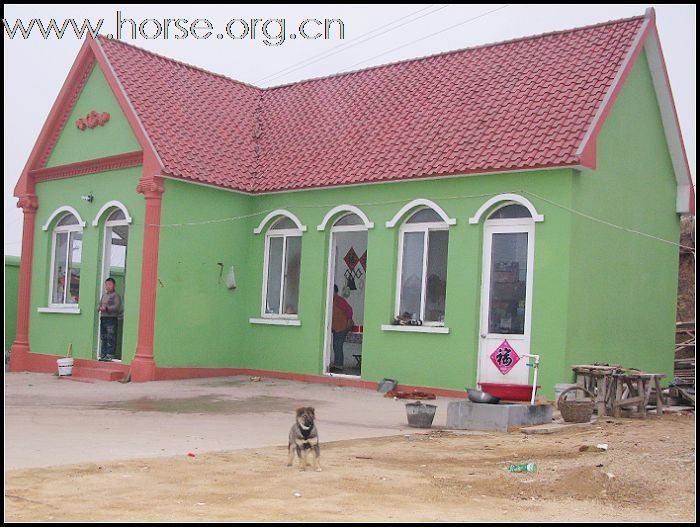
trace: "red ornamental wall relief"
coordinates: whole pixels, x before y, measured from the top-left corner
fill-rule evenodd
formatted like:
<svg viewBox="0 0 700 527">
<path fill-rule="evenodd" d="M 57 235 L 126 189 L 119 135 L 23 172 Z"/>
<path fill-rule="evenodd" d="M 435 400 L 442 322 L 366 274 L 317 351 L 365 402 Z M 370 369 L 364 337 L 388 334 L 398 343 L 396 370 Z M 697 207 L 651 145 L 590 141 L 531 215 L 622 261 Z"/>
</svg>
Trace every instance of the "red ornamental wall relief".
<svg viewBox="0 0 700 527">
<path fill-rule="evenodd" d="M 93 129 L 98 126 L 103 126 L 108 122 L 110 118 L 110 114 L 106 112 L 99 113 L 92 111 L 85 117 L 81 118 L 76 121 L 76 126 L 79 130 L 83 131 L 88 128 Z"/>
</svg>

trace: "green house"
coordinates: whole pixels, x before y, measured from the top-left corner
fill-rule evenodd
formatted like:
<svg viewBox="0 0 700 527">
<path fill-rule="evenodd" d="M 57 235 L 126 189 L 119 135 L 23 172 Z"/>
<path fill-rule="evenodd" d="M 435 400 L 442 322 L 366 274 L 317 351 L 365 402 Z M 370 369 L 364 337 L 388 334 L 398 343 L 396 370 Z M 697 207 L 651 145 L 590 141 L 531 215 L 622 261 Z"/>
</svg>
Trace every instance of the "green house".
<svg viewBox="0 0 700 527">
<path fill-rule="evenodd" d="M 56 371 L 56 358 L 71 350 L 77 375 L 114 379 L 129 373 L 134 381 L 245 374 L 371 387 L 384 377 L 449 395 L 483 382 L 531 384 L 531 355 L 539 356 L 542 394 L 552 397 L 554 384 L 572 381 L 571 365 L 598 362 L 619 364 L 672 375 L 680 213 L 694 213 L 694 192 L 652 11 L 645 16 L 478 47 L 267 89 L 257 88 L 102 37 L 84 42 L 15 188 L 24 219 L 16 338 L 11 351 L 11 371 Z M 103 363 L 98 306 L 105 279 L 112 276 L 125 307 L 118 323 L 117 361 Z"/>
</svg>

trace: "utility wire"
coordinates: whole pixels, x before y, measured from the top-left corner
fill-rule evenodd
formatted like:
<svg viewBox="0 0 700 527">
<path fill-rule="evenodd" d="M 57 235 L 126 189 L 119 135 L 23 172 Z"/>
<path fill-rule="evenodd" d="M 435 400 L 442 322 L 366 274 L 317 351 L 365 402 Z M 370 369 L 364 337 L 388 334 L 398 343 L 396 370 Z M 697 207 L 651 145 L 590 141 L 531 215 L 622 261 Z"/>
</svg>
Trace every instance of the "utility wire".
<svg viewBox="0 0 700 527">
<path fill-rule="evenodd" d="M 674 246 L 686 249 L 695 254 L 695 247 L 686 246 L 679 243 L 603 220 L 571 208 L 526 190 L 518 190 L 511 193 L 528 195 L 546 202 L 568 212 L 616 229 L 642 236 Z M 337 205 L 337 202 L 332 204 L 296 205 L 289 207 L 277 207 L 245 215 L 209 220 L 168 224 L 147 224 L 148 227 L 173 228 L 189 226 L 197 226 L 242 220 L 264 215 L 281 208 L 288 210 L 293 209 L 329 209 Z M 434 201 L 442 201 L 462 199 L 491 198 L 502 193 L 495 193 L 434 197 Z M 356 206 L 371 207 L 407 203 L 406 199 L 398 200 L 352 203 Z"/>
<path fill-rule="evenodd" d="M 631 233 L 646 237 L 682 248 L 687 249 L 695 253 L 695 248 L 687 246 L 652 235 L 639 231 L 622 226 L 611 223 L 570 208 L 547 199 L 531 192 L 526 191 L 522 191 L 522 193 L 527 194 L 551 204 L 569 212 L 580 216 L 592 221 L 600 223 L 604 225 Z"/>
<path fill-rule="evenodd" d="M 428 9 L 434 7 L 434 3 L 432 5 L 400 18 L 361 35 L 354 42 L 347 44 L 341 44 L 297 63 L 287 67 L 277 72 L 261 78 L 252 83 L 255 84 L 262 82 L 268 82 L 279 77 L 281 77 L 298 70 L 325 59 L 329 57 L 388 33 L 448 7 L 449 5 L 445 5 L 399 25 L 377 35 L 372 36 L 368 38 L 363 38 L 385 28 Z"/>
<path fill-rule="evenodd" d="M 466 20 L 453 25 L 431 34 L 397 47 L 385 52 L 356 63 L 346 68 L 347 71 L 357 66 L 373 60 L 393 52 L 435 36 L 460 26 L 506 8 L 510 6 L 509 4 L 503 6 Z"/>
</svg>

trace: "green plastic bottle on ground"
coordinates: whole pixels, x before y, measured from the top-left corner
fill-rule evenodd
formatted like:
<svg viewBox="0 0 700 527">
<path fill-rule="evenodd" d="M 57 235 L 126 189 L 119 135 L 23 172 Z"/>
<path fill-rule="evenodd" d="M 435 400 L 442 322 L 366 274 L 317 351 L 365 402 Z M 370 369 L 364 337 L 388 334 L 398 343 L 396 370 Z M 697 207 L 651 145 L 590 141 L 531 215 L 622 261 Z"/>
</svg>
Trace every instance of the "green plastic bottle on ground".
<svg viewBox="0 0 700 527">
<path fill-rule="evenodd" d="M 537 472 L 537 465 L 534 463 L 528 463 L 526 464 L 513 464 L 508 466 L 508 470 L 512 472 Z"/>
</svg>

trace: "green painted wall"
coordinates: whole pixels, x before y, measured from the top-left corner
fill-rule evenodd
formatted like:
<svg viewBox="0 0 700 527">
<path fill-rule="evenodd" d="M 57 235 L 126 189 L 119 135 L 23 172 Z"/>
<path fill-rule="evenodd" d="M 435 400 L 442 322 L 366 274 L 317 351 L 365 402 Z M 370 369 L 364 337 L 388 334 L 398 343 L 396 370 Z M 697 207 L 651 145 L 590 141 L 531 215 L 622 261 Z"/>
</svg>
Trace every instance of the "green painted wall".
<svg viewBox="0 0 700 527">
<path fill-rule="evenodd" d="M 329 230 L 316 230 L 328 210 L 342 203 L 360 207 L 376 225 L 369 231 L 362 378 L 373 382 L 389 376 L 404 384 L 459 389 L 476 384 L 479 337 L 483 225 L 470 225 L 468 220 L 487 199 L 501 193 L 518 193 L 529 199 L 546 220 L 536 225 L 531 351 L 542 356 L 539 382 L 546 396 L 553 397 L 553 384 L 570 380 L 572 363 L 599 361 L 615 362 L 655 371 L 671 373 L 677 263 L 677 248 L 593 222 L 570 212 L 570 208 L 674 241 L 678 239 L 678 220 L 675 210 L 675 182 L 645 59 L 636 65 L 598 140 L 599 167 L 594 171 L 555 170 L 379 184 L 252 196 L 166 179 L 162 207 L 156 313 L 155 356 L 159 367 L 241 367 L 316 375 L 323 372 Z M 123 355 L 127 364 L 134 356 L 137 338 L 143 231 L 144 199 L 134 191 L 142 170 L 137 167 L 37 184 L 39 202 L 33 272 L 30 346 L 34 353 L 62 354 L 72 342 L 75 357 L 92 358 L 95 354 L 102 228 L 91 227 L 92 220 L 103 203 L 117 199 L 127 206 L 134 221 L 130 231 Z M 433 199 L 458 223 L 450 229 L 446 318 L 449 334 L 395 333 L 380 330 L 394 315 L 399 229 L 384 226 L 403 205 L 416 198 Z M 260 317 L 265 233 L 254 235 L 252 231 L 270 210 L 289 209 L 308 227 L 303 236 L 299 308 L 300 327 L 251 324 L 248 319 Z M 50 159 L 49 166 L 136 150 L 140 148 L 98 68 L 94 70 Z M 52 211 L 65 204 L 76 208 L 87 223 L 83 244 L 80 315 L 36 313 L 48 303 L 51 233 L 40 230 Z M 93 109 L 112 113 L 108 126 L 79 133 L 72 123 Z M 227 290 L 226 278 L 234 265 L 238 289 Z M 90 205 L 79 196 L 92 192 L 96 200 Z"/>
<path fill-rule="evenodd" d="M 318 375 L 322 373 L 329 232 L 315 229 L 329 209 L 346 202 L 360 207 L 376 225 L 368 234 L 368 268 L 362 379 L 375 381 L 387 376 L 408 384 L 458 389 L 475 385 L 478 347 L 483 225 L 469 225 L 468 220 L 490 196 L 525 188 L 554 202 L 570 205 L 572 171 L 560 170 L 493 176 L 472 177 L 296 192 L 253 197 L 169 180 L 164 193 L 159 263 L 155 352 L 158 366 L 240 367 Z M 451 329 L 448 335 L 385 332 L 379 327 L 393 320 L 399 230 L 384 227 L 405 203 L 417 198 L 433 199 L 458 221 L 450 230 L 446 325 Z M 569 249 L 566 241 L 571 229 L 570 216 L 560 208 L 527 194 L 547 220 L 537 225 L 533 301 L 532 352 L 543 354 L 542 385 L 553 385 L 565 359 Z M 253 230 L 269 211 L 280 208 L 289 209 L 309 228 L 303 235 L 299 307 L 301 327 L 250 324 L 249 318 L 260 318 L 264 241 L 264 234 L 254 235 Z M 231 291 L 225 288 L 225 279 L 231 265 L 235 266 L 238 289 Z M 236 220 L 192 225 L 188 224 L 241 216 L 248 217 Z"/>
<path fill-rule="evenodd" d="M 251 198 L 244 195 L 173 180 L 166 180 L 162 204 L 158 279 L 154 352 L 157 365 L 161 367 L 238 367 L 246 345 L 248 326 L 246 316 L 247 291 L 252 280 L 249 270 L 247 249 L 253 228 L 249 219 L 181 226 L 182 222 L 193 223 L 249 215 L 251 210 Z M 232 265 L 240 287 L 234 290 L 226 289 L 226 278 Z"/>
<path fill-rule="evenodd" d="M 80 95 L 77 100 L 52 152 L 48 159 L 46 166 L 50 167 L 140 150 L 140 146 L 130 127 L 99 66 L 95 65 Z M 86 116 L 92 111 L 110 113 L 110 120 L 103 126 L 98 126 L 93 129 L 79 130 L 75 124 L 78 119 Z"/>
<path fill-rule="evenodd" d="M 4 307 L 5 311 L 5 350 L 9 350 L 15 338 L 16 332 L 18 295 L 19 281 L 19 268 L 20 258 L 15 256 L 5 256 L 5 276 L 4 280 L 5 292 L 5 302 Z"/>
<path fill-rule="evenodd" d="M 571 287 L 567 363 L 609 362 L 667 374 L 672 378 L 674 351 L 675 315 L 678 263 L 678 247 L 574 216 L 572 226 Z M 577 174 L 573 184 L 573 208 L 595 217 L 674 242 L 679 241 L 679 217 L 675 212 L 676 182 L 663 131 L 646 57 L 641 54 L 615 104 L 598 140 L 598 169 Z"/>
<path fill-rule="evenodd" d="M 95 358 L 98 318 L 96 308 L 102 289 L 100 278 L 104 224 L 107 214 L 103 216 L 99 227 L 92 226 L 92 222 L 103 204 L 109 201 L 116 200 L 124 204 L 133 220 L 129 230 L 129 236 L 122 354 L 125 362 L 129 363 L 135 354 L 138 323 L 145 200 L 135 190 L 142 172 L 141 166 L 107 172 L 51 181 L 37 184 L 37 193 L 40 207 L 37 212 L 30 317 L 30 348 L 33 353 L 56 354 L 65 354 L 69 344 L 73 343 L 73 356 L 86 359 Z M 42 227 L 54 211 L 62 206 L 70 206 L 77 210 L 85 223 L 81 260 L 80 307 L 81 313 L 77 315 L 57 313 L 38 313 L 37 308 L 48 306 L 52 240 L 52 229 L 58 219 L 54 220 L 48 231 L 43 231 Z M 92 203 L 84 202 L 80 197 L 91 191 L 95 197 Z"/>
<path fill-rule="evenodd" d="M 475 385 L 479 334 L 483 225 L 469 225 L 468 220 L 487 199 L 496 194 L 519 191 L 524 188 L 555 202 L 570 205 L 572 171 L 560 170 L 493 176 L 470 177 L 267 195 L 256 197 L 255 208 L 259 213 L 255 221 L 246 225 L 250 266 L 240 288 L 246 294 L 247 318 L 260 318 L 264 235 L 253 235 L 252 230 L 268 211 L 280 208 L 291 210 L 307 227 L 302 243 L 300 314 L 301 327 L 248 325 L 248 343 L 239 354 L 239 366 L 316 375 L 322 373 L 329 232 L 319 232 L 316 228 L 331 207 L 345 203 L 359 206 L 376 225 L 368 234 L 368 269 L 365 290 L 365 319 L 362 378 L 373 382 L 387 376 L 406 384 L 457 389 Z M 450 229 L 448 264 L 448 288 L 445 323 L 451 329 L 448 335 L 386 332 L 380 326 L 391 323 L 394 313 L 399 228 L 389 229 L 384 226 L 405 203 L 417 198 L 426 198 L 436 201 L 458 224 Z M 569 248 L 566 242 L 571 227 L 569 215 L 561 209 L 531 196 L 527 196 L 545 216 L 545 222 L 537 225 L 533 301 L 532 352 L 543 354 L 542 383 L 554 384 L 553 365 L 562 363 L 566 337 Z"/>
</svg>

